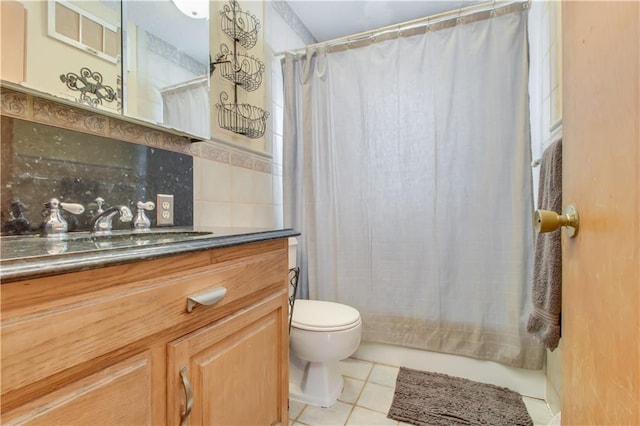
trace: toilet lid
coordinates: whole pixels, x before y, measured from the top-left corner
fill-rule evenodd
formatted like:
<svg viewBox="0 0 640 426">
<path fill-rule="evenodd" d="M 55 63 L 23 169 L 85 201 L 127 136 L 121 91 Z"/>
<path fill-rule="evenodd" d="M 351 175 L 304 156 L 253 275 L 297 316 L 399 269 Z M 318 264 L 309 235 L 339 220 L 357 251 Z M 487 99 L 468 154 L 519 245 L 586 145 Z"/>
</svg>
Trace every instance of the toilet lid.
<svg viewBox="0 0 640 426">
<path fill-rule="evenodd" d="M 292 326 L 302 330 L 319 331 L 336 331 L 348 329 L 354 327 L 360 323 L 360 315 L 357 310 L 349 306 L 337 303 L 325 301 L 309 300 L 299 299 L 295 301 L 292 320 Z"/>
</svg>

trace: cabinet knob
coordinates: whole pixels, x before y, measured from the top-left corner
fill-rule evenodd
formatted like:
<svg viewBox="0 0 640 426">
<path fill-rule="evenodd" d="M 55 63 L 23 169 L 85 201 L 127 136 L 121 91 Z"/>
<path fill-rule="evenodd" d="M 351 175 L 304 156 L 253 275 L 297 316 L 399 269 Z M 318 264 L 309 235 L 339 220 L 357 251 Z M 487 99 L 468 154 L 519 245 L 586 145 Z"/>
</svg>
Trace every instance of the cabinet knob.
<svg viewBox="0 0 640 426">
<path fill-rule="evenodd" d="M 208 291 L 187 297 L 187 312 L 192 312 L 194 308 L 198 305 L 203 305 L 210 306 L 218 302 L 226 295 L 227 289 L 224 287 L 216 287 Z"/>
</svg>

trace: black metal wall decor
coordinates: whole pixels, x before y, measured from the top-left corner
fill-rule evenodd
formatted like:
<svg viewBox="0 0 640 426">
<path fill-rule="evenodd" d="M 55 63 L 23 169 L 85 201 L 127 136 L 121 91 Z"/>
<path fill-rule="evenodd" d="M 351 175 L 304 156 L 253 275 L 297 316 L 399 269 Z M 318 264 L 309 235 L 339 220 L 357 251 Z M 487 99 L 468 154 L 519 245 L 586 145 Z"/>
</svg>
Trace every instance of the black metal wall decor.
<svg viewBox="0 0 640 426">
<path fill-rule="evenodd" d="M 102 84 L 103 78 L 99 72 L 92 72 L 89 68 L 83 67 L 80 71 L 80 75 L 70 72 L 65 75 L 60 75 L 60 80 L 71 90 L 81 92 L 77 102 L 86 104 L 93 107 L 103 104 L 103 100 L 107 102 L 111 102 L 118 99 L 117 92 L 110 86 L 106 86 Z"/>
<path fill-rule="evenodd" d="M 221 128 L 255 139 L 261 138 L 264 134 L 266 129 L 266 123 L 269 113 L 258 107 L 245 103 L 238 103 L 238 87 L 247 92 L 257 90 L 262 85 L 262 76 L 265 70 L 265 64 L 257 58 L 238 51 L 238 46 L 248 50 L 254 47 L 257 41 L 260 22 L 256 17 L 242 10 L 236 0 L 230 0 L 220 13 L 221 17 L 221 29 L 233 42 L 232 49 L 223 42 L 220 46 L 220 53 L 216 56 L 216 60 L 210 64 L 211 73 L 218 68 L 222 77 L 233 84 L 233 103 L 229 99 L 229 95 L 224 91 L 220 93 L 220 103 L 215 104 L 218 110 L 218 123 Z"/>
</svg>

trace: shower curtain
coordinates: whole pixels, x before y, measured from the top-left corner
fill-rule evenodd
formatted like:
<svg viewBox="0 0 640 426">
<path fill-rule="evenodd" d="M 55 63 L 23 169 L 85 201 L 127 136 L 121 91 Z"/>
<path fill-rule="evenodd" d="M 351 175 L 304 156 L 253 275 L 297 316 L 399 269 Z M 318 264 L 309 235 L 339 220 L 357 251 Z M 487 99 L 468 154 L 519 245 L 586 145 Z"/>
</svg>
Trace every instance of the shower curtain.
<svg viewBox="0 0 640 426">
<path fill-rule="evenodd" d="M 198 136 L 209 137 L 211 133 L 210 120 L 209 78 L 206 74 L 192 79 L 172 86 L 161 89 L 161 93 L 163 106 L 163 124 L 169 127 L 188 132 Z"/>
<path fill-rule="evenodd" d="M 363 340 L 476 357 L 524 368 L 542 368 L 542 346 L 527 335 L 525 328 L 530 298 L 533 238 L 527 82 L 528 75 L 526 12 L 520 11 L 425 33 L 373 43 L 365 47 L 334 52 L 310 46 L 303 55 L 287 54 L 283 60 L 285 100 L 284 135 L 284 185 L 285 225 L 300 231 L 298 260 L 301 268 L 301 297 L 341 302 L 359 309 L 363 320 Z"/>
</svg>

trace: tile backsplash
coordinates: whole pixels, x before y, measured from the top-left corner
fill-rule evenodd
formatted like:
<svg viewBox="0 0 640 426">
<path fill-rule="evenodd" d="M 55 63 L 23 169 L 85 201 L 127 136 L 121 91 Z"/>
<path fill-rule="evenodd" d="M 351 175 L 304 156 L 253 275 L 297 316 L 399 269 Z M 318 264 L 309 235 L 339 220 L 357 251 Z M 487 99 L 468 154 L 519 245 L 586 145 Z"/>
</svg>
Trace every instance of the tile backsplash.
<svg viewBox="0 0 640 426">
<path fill-rule="evenodd" d="M 71 231 L 89 230 L 89 223 L 97 208 L 95 200 L 98 196 L 105 200 L 104 208 L 116 205 L 127 205 L 134 212 L 137 201 L 156 201 L 156 194 L 174 194 L 175 226 L 189 226 L 193 224 L 193 157 L 185 154 L 56 127 L 6 116 L 1 116 L 1 133 L 2 166 L 1 171 L 2 193 L 0 206 L 3 235 L 17 233 L 13 226 L 8 226 L 12 217 L 12 204 L 19 202 L 26 207 L 24 214 L 29 223 L 29 232 L 37 233 L 43 218 L 44 203 L 54 197 L 63 202 L 83 204 L 86 211 L 78 216 L 63 212 Z M 113 229 L 131 228 L 131 224 L 121 224 L 117 219 L 113 219 Z M 156 210 L 147 213 L 154 228 Z"/>
</svg>

